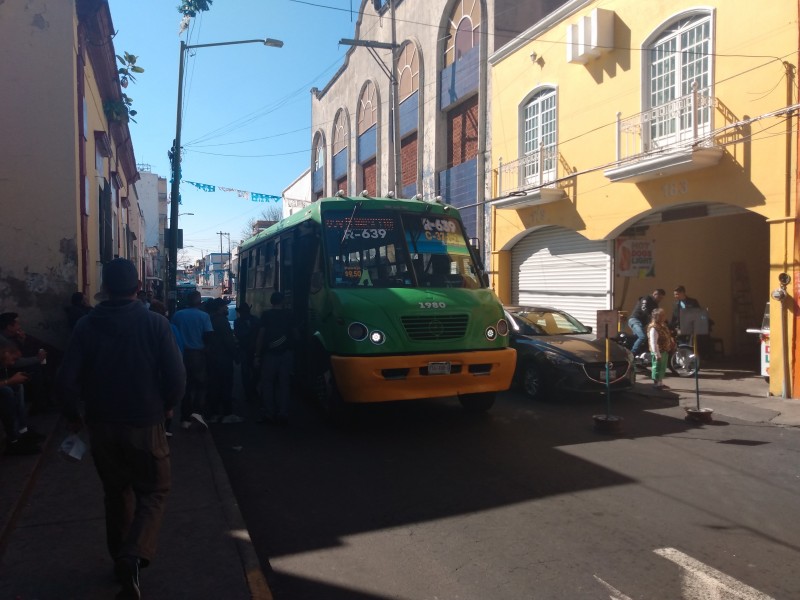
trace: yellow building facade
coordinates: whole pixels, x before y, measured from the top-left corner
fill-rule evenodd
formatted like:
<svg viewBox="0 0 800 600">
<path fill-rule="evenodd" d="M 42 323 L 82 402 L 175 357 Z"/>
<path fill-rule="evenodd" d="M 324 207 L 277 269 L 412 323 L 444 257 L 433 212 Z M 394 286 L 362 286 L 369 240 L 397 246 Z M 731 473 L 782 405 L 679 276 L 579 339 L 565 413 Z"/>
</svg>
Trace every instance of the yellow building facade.
<svg viewBox="0 0 800 600">
<path fill-rule="evenodd" d="M 671 312 L 673 288 L 681 285 L 708 310 L 712 328 L 707 355 L 759 364 L 760 338 L 746 329 L 760 328 L 765 309 L 771 318 L 768 371 L 771 395 L 800 396 L 794 381 L 797 262 L 795 232 L 797 213 L 797 117 L 798 3 L 780 0 L 755 6 L 744 0 L 719 0 L 698 4 L 680 1 L 578 0 L 569 2 L 491 56 L 491 184 L 489 214 L 493 287 L 506 304 L 550 304 L 569 311 L 587 324 L 596 326 L 596 310 L 630 311 L 638 298 L 660 287 L 668 292 L 661 306 Z M 778 278 L 783 272 L 792 278 L 786 286 Z"/>
<path fill-rule="evenodd" d="M 133 259 L 142 272 L 144 239 L 143 217 L 132 185 L 139 178 L 126 113 L 118 113 L 123 99 L 113 41 L 115 31 L 107 0 L 34 0 L 0 3 L 0 46 L 6 59 L 0 66 L 0 107 L 0 127 L 3 137 L 0 147 L 0 203 L 4 209 L 0 225 L 0 311 L 18 312 L 26 331 L 56 346 L 63 346 L 69 333 L 64 309 L 74 292 L 84 292 L 94 305 L 94 296 L 100 291 L 102 266 L 116 256 Z"/>
</svg>

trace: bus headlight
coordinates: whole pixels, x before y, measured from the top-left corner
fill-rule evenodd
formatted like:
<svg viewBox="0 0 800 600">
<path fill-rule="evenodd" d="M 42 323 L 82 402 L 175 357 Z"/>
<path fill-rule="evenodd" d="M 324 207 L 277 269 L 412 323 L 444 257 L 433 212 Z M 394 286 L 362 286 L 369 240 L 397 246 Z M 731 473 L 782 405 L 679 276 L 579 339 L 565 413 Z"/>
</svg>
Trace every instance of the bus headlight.
<svg viewBox="0 0 800 600">
<path fill-rule="evenodd" d="M 495 340 L 498 334 L 497 330 L 494 326 L 490 326 L 486 328 L 485 335 L 487 339 L 487 340 L 491 341 Z"/>
<path fill-rule="evenodd" d="M 504 319 L 500 319 L 497 324 L 497 333 L 502 336 L 508 335 L 509 331 L 509 327 L 508 322 Z"/>
<path fill-rule="evenodd" d="M 385 340 L 385 335 L 382 331 L 374 330 L 369 334 L 369 338 L 371 342 L 377 345 L 383 344 Z"/>
<path fill-rule="evenodd" d="M 348 333 L 350 337 L 356 341 L 362 341 L 366 339 L 368 335 L 368 330 L 366 326 L 362 323 L 358 322 L 354 322 L 349 325 L 348 329 Z"/>
</svg>

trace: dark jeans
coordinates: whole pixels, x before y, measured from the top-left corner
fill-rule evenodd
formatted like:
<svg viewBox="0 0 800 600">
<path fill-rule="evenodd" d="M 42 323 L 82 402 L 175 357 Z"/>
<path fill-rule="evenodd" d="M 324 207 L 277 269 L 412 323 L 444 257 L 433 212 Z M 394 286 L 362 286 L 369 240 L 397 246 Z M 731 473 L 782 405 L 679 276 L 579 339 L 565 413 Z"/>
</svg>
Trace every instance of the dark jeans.
<svg viewBox="0 0 800 600">
<path fill-rule="evenodd" d="M 171 479 L 170 452 L 162 424 L 140 427 L 117 423 L 90 423 L 88 427 L 90 438 L 90 446 L 96 469 L 103 485 L 106 522 L 107 546 L 113 560 L 122 556 L 140 557 L 145 565 L 149 563 L 155 553 Z"/>
<path fill-rule="evenodd" d="M 245 396 L 248 401 L 252 401 L 258 396 L 256 391 L 260 373 L 254 367 L 251 356 L 245 356 L 242 360 L 240 365 L 242 386 Z"/>
<path fill-rule="evenodd" d="M 207 395 L 208 407 L 208 415 L 214 415 L 225 416 L 233 413 L 233 396 L 232 396 L 234 368 L 233 360 L 228 357 L 218 357 L 208 356 L 208 391 Z"/>
<path fill-rule="evenodd" d="M 261 415 L 270 418 L 287 418 L 290 398 L 290 382 L 293 360 L 293 354 L 291 350 L 272 354 L 268 353 L 261 356 Z"/>
<path fill-rule="evenodd" d="M 0 420 L 6 435 L 6 439 L 10 442 L 17 439 L 18 435 L 17 415 L 19 410 L 18 401 L 13 389 L 9 386 L 0 386 Z"/>
<path fill-rule="evenodd" d="M 205 350 L 195 350 L 186 348 L 184 352 L 183 359 L 187 374 L 186 389 L 184 397 L 181 403 L 181 421 L 188 421 L 192 413 L 204 414 L 207 386 L 207 359 Z"/>
<path fill-rule="evenodd" d="M 647 338 L 644 326 L 639 319 L 629 318 L 628 325 L 637 338 L 631 349 L 632 354 L 636 357 L 639 353 L 645 351 L 641 349 L 643 345 L 646 350 L 647 346 Z"/>
</svg>

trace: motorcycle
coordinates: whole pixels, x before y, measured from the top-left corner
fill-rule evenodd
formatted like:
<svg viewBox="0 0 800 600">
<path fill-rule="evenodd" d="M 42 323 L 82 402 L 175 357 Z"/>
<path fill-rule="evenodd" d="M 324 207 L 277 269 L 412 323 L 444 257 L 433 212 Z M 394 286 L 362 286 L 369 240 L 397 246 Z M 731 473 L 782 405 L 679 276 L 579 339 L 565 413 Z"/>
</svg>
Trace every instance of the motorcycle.
<svg viewBox="0 0 800 600">
<path fill-rule="evenodd" d="M 680 377 L 693 377 L 698 369 L 698 358 L 695 353 L 689 336 L 677 336 L 677 344 L 676 349 L 670 352 L 667 364 L 671 372 Z M 650 374 L 652 366 L 652 356 L 650 350 L 646 350 L 634 358 L 634 365 Z M 636 339 L 635 335 L 623 332 L 619 332 L 613 340 L 624 348 L 631 350 Z"/>
</svg>

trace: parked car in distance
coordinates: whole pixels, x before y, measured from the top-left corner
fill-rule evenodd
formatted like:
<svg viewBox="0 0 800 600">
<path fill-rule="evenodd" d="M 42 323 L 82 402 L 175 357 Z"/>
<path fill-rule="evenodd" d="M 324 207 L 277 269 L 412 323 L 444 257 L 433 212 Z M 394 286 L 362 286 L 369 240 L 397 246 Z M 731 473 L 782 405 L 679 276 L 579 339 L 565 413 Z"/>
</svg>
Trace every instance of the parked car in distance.
<svg viewBox="0 0 800 600">
<path fill-rule="evenodd" d="M 236 305 L 234 302 L 230 302 L 227 307 L 228 313 L 228 320 L 232 330 L 234 326 L 234 322 L 237 317 L 236 310 Z"/>
<path fill-rule="evenodd" d="M 631 387 L 635 381 L 635 372 L 632 353 L 612 341 L 597 338 L 590 327 L 585 326 L 568 313 L 554 308 L 518 306 L 505 308 L 510 326 L 511 346 L 517 350 L 517 364 L 513 381 L 532 399 L 541 399 L 551 397 L 560 392 L 587 392 L 602 393 L 606 391 L 606 350 L 608 346 L 609 360 L 608 373 L 610 390 L 619 390 Z"/>
</svg>

